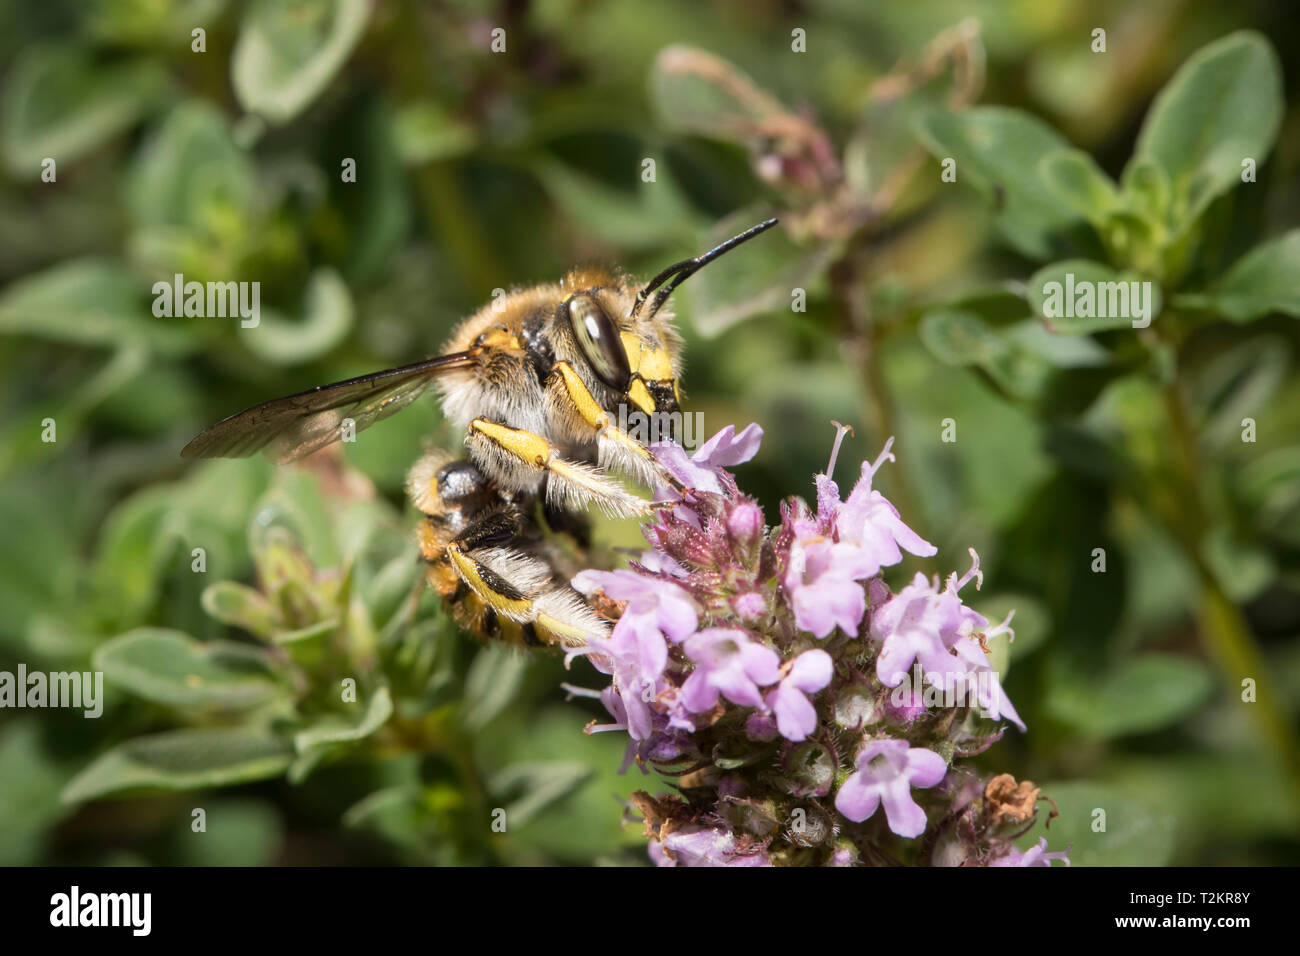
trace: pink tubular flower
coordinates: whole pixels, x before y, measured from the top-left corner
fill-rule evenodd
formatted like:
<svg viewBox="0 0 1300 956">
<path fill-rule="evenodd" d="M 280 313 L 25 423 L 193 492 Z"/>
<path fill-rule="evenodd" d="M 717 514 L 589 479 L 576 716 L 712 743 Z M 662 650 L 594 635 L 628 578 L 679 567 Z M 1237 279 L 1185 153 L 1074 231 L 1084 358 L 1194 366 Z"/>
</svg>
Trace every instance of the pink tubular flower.
<svg viewBox="0 0 1300 956">
<path fill-rule="evenodd" d="M 758 708 L 763 702 L 760 687 L 776 683 L 779 678 L 780 659 L 776 652 L 751 640 L 744 631 L 725 628 L 712 628 L 698 632 L 684 642 L 683 649 L 695 666 L 682 688 L 682 698 L 686 709 L 694 713 L 701 713 L 711 709 L 718 703 L 719 695 L 734 703 Z"/>
<path fill-rule="evenodd" d="M 920 835 L 926 828 L 926 814 L 911 796 L 911 788 L 930 788 L 941 781 L 946 771 L 946 763 L 938 754 L 923 748 L 910 748 L 906 740 L 885 739 L 868 742 L 858 754 L 855 771 L 842 784 L 836 796 L 835 808 L 851 821 L 861 822 L 872 816 L 880 804 L 884 804 L 887 821 L 891 830 L 899 836 L 910 838 Z"/>
<path fill-rule="evenodd" d="M 882 645 L 877 661 L 877 676 L 886 687 L 896 687 L 906 676 L 915 661 L 919 661 L 927 674 L 946 674 L 954 668 L 955 660 L 949 652 L 947 637 L 958 633 L 964 622 L 963 605 L 951 585 L 940 592 L 937 581 L 928 581 L 920 572 L 895 596 L 873 612 L 870 625 L 871 636 Z"/>
<path fill-rule="evenodd" d="M 870 575 L 902 561 L 902 549 L 922 558 L 937 554 L 936 546 L 923 539 L 903 522 L 896 508 L 878 491 L 872 488 L 873 477 L 886 460 L 893 461 L 891 437 L 874 463 L 863 462 L 859 477 L 846 501 L 841 504 L 838 497 L 838 488 L 828 475 L 817 477 L 819 516 L 833 514 L 838 541 L 852 543 L 861 550 L 864 560 L 873 565 Z"/>
<path fill-rule="evenodd" d="M 882 568 L 902 561 L 902 548 L 919 556 L 933 555 L 937 550 L 903 523 L 896 510 L 872 485 L 873 475 L 888 460 L 892 460 L 892 437 L 874 463 L 862 463 L 861 474 L 847 501 L 840 502 L 838 487 L 831 477 L 845 429 L 840 425 L 826 473 L 816 477 L 818 508 L 816 518 L 796 512 L 787 513 L 788 523 L 794 534 L 784 583 L 790 594 L 797 625 L 822 639 L 837 627 L 857 637 L 866 601 L 861 581 L 878 574 Z"/>
<path fill-rule="evenodd" d="M 775 715 L 779 732 L 786 739 L 795 742 L 805 740 L 817 727 L 817 713 L 808 696 L 825 688 L 833 678 L 834 664 L 830 655 L 819 649 L 812 649 L 801 654 L 788 664 L 788 673 L 780 681 L 776 688 L 768 692 L 765 698 L 766 705 Z"/>
<path fill-rule="evenodd" d="M 573 586 L 582 593 L 589 595 L 599 588 L 609 598 L 616 601 L 626 601 L 627 605 L 620 619 L 620 624 L 630 616 L 640 620 L 638 627 L 652 628 L 660 632 L 670 641 L 680 642 L 696 630 L 698 619 L 696 605 L 685 590 L 669 581 L 640 574 L 629 570 L 608 571 L 586 570 L 573 577 Z"/>
<path fill-rule="evenodd" d="M 865 607 L 865 592 L 859 581 L 876 572 L 868 561 L 854 545 L 836 543 L 818 534 L 807 538 L 796 537 L 791 546 L 790 561 L 783 582 L 790 594 L 796 625 L 819 638 L 826 638 L 837 626 L 852 636 L 857 636 Z"/>
<path fill-rule="evenodd" d="M 990 862 L 988 865 L 992 867 L 1050 867 L 1053 860 L 1061 860 L 1069 867 L 1068 851 L 1047 852 L 1047 841 L 1046 837 L 1041 837 L 1038 844 L 1024 851 L 1013 850 L 1006 855 Z"/>
<path fill-rule="evenodd" d="M 724 490 L 719 478 L 723 474 L 722 469 L 749 461 L 757 453 L 764 431 L 755 423 L 751 423 L 737 435 L 733 425 L 728 425 L 703 444 L 688 458 L 684 449 L 673 442 L 661 442 L 650 446 L 656 457 L 673 475 L 690 489 L 722 494 Z"/>
<path fill-rule="evenodd" d="M 675 584 L 629 571 L 602 572 L 588 570 L 574 577 L 574 587 L 587 594 L 601 588 L 610 599 L 626 601 L 627 605 L 609 638 L 590 638 L 586 645 L 570 652 L 570 656 L 584 653 L 598 670 L 613 677 L 613 683 L 624 709 L 629 736 L 637 741 L 649 739 L 653 729 L 652 703 L 663 688 L 663 674 L 668 662 L 667 640 L 679 641 L 694 632 L 698 619 L 694 603 L 686 592 Z"/>
<path fill-rule="evenodd" d="M 660 867 L 682 866 L 687 867 L 714 867 L 733 866 L 760 867 L 772 865 L 765 852 L 737 853 L 735 836 L 727 830 L 704 828 L 691 828 L 677 831 L 668 835 L 661 844 L 651 843 L 649 849 L 652 860 Z"/>
</svg>

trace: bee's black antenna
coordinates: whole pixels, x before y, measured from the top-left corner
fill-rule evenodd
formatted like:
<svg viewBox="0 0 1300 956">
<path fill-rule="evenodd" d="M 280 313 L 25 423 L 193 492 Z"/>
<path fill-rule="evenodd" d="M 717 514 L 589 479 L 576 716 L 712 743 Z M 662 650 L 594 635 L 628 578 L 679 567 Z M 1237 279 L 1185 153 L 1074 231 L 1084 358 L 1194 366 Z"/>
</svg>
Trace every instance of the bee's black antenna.
<svg viewBox="0 0 1300 956">
<path fill-rule="evenodd" d="M 654 316 L 678 285 L 705 265 L 777 224 L 779 219 L 770 218 L 725 241 L 702 255 L 670 265 L 650 280 L 638 293 L 629 315 L 636 316 L 647 297 L 667 281 L 671 279 L 655 296 L 648 315 Z"/>
</svg>

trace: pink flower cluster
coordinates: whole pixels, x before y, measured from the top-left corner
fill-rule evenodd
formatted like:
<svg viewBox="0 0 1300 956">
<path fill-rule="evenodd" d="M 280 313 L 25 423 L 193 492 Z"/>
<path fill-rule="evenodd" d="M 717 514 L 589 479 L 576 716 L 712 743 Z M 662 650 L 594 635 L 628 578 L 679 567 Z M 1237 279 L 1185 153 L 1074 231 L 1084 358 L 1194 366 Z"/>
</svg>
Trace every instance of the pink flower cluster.
<svg viewBox="0 0 1300 956">
<path fill-rule="evenodd" d="M 893 505 L 872 485 L 875 475 L 891 455 L 892 438 L 875 462 L 865 462 L 846 500 L 831 477 L 845 429 L 839 429 L 826 473 L 815 477 L 816 511 L 796 497 L 781 503 L 781 524 L 768 528 L 758 503 L 741 493 L 727 469 L 755 456 L 763 432 L 752 424 L 739 433 L 729 426 L 690 456 L 677 445 L 655 445 L 656 457 L 690 490 L 683 496 L 660 488 L 657 520 L 644 529 L 652 548 L 625 570 L 581 572 L 572 582 L 579 591 L 622 606 L 612 633 L 573 651 L 612 680 L 599 695 L 614 721 L 588 729 L 625 731 L 629 738 L 628 761 L 674 776 L 680 800 L 639 796 L 656 863 L 667 865 L 857 864 L 901 861 L 923 863 L 918 838 L 962 832 L 961 848 L 945 839 L 943 860 L 982 865 L 1045 862 L 1059 855 L 1015 851 L 1010 831 L 971 789 L 970 774 L 953 772 L 953 758 L 980 752 L 1002 735 L 1004 719 L 1024 729 L 988 658 L 986 640 L 1009 629 L 1009 619 L 996 627 L 960 600 L 963 586 L 983 581 L 977 557 L 966 575 L 928 581 L 920 574 L 894 595 L 880 573 L 911 555 L 933 557 L 937 549 L 906 525 Z M 905 686 L 914 669 L 923 686 Z"/>
</svg>

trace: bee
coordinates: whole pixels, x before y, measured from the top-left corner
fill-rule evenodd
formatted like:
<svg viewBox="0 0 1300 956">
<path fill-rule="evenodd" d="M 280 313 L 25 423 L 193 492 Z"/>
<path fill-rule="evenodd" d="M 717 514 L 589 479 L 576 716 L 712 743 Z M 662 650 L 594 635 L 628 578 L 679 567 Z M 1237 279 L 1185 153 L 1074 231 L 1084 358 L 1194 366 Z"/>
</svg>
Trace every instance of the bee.
<svg viewBox="0 0 1300 956">
<path fill-rule="evenodd" d="M 700 268 L 777 224 L 770 218 L 696 257 L 672 264 L 641 286 L 622 271 L 575 267 L 560 281 L 512 291 L 460 322 L 442 355 L 255 405 L 206 429 L 182 449 L 183 458 L 244 457 L 263 450 L 280 464 L 299 459 L 401 410 L 434 385 L 446 419 L 465 432 L 466 459 L 435 449 L 410 469 L 406 491 L 424 517 L 416 534 L 428 578 L 459 625 L 480 640 L 494 639 L 521 646 L 576 646 L 608 631 L 608 623 L 567 583 L 577 569 L 563 539 L 585 546 L 588 533 L 586 512 L 594 506 L 613 516 L 644 515 L 652 506 L 616 481 L 615 474 L 645 486 L 667 484 L 683 494 L 689 491 L 655 459 L 646 445 L 620 426 L 630 412 L 662 417 L 680 410 L 681 343 L 665 303 L 676 288 Z"/>
</svg>

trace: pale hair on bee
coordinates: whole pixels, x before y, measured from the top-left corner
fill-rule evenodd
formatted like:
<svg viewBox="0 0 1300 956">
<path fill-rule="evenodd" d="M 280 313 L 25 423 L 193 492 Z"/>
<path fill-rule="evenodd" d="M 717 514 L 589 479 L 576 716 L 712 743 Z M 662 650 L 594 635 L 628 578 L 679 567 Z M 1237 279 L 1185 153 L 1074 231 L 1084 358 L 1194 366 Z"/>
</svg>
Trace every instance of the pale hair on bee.
<svg viewBox="0 0 1300 956">
<path fill-rule="evenodd" d="M 777 224 L 771 218 L 698 256 L 672 264 L 643 285 L 619 270 L 575 268 L 560 281 L 510 291 L 459 323 L 440 356 L 255 405 L 203 431 L 181 451 L 185 458 L 244 457 L 263 450 L 280 463 L 296 460 L 339 440 L 348 421 L 357 432 L 405 407 L 434 383 L 446 418 L 464 431 L 468 461 L 434 450 L 414 465 L 408 479 L 408 496 L 425 517 L 417 534 L 428 577 L 459 624 L 479 639 L 499 639 L 515 644 L 577 646 L 608 631 L 608 624 L 567 582 L 577 570 L 572 558 L 589 544 L 585 512 L 594 506 L 617 518 L 647 514 L 652 503 L 624 488 L 614 473 L 643 486 L 668 485 L 683 493 L 689 490 L 657 461 L 645 444 L 619 426 L 628 410 L 648 416 L 679 413 L 682 342 L 664 305 L 677 286 L 700 268 Z"/>
</svg>

